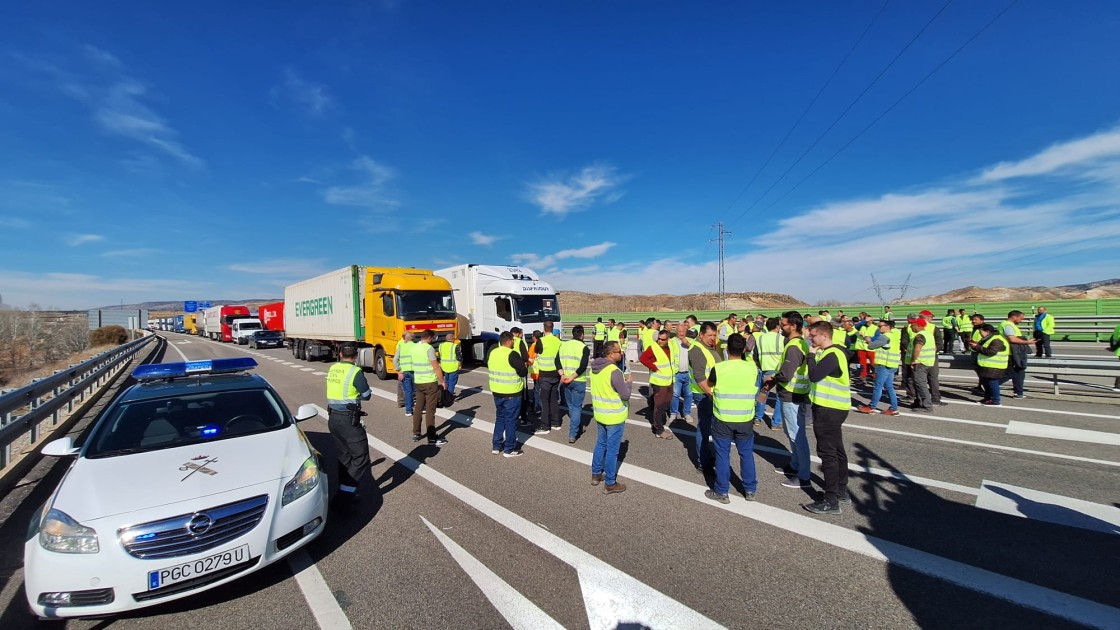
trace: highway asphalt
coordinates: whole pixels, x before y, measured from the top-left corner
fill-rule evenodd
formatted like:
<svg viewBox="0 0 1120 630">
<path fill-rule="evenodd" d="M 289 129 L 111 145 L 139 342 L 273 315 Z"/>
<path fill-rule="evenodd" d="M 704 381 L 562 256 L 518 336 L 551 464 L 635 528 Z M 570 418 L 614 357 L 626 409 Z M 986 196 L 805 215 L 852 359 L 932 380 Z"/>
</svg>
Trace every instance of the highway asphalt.
<svg viewBox="0 0 1120 630">
<path fill-rule="evenodd" d="M 981 408 L 969 392 L 968 373 L 944 373 L 944 401 L 932 415 L 849 415 L 845 428 L 853 501 L 839 517 L 814 516 L 800 508 L 811 496 L 779 485 L 787 443 L 783 432 L 759 428 L 754 456 L 759 480 L 757 501 L 750 503 L 734 492 L 727 507 L 704 499 L 707 480 L 687 456 L 693 427 L 676 421 L 673 440 L 658 440 L 650 432 L 641 395 L 632 399 L 620 479 L 630 487 L 624 494 L 606 495 L 589 483 L 594 426 L 573 445 L 567 444 L 567 429 L 544 436 L 523 435 L 525 456 L 509 460 L 489 452 L 494 411 L 484 367 L 474 367 L 459 377 L 460 400 L 437 416 L 438 431 L 450 441 L 441 448 L 410 442 L 411 422 L 395 404 L 395 383 L 368 375 L 377 395 L 365 405 L 374 469 L 361 488 L 365 503 L 355 517 L 332 517 L 325 534 L 306 548 L 311 569 L 294 562 L 274 565 L 228 586 L 111 622 L 112 628 L 179 627 L 356 628 L 655 627 L 1006 628 L 1120 627 L 1120 411 L 1115 394 L 1049 396 L 1046 383 L 1029 384 L 1027 400 L 1006 400 L 1002 409 Z M 295 361 L 287 349 L 257 351 L 165 332 L 170 344 L 163 361 L 251 355 L 291 408 L 324 402 L 324 364 Z M 14 566 L 0 591 L 3 629 L 29 626 L 19 568 Z M 333 476 L 335 448 L 322 417 L 302 424 Z M 79 620 L 58 624 L 76 628 L 105 628 L 104 620 Z M 862 403 L 866 389 L 857 385 L 855 398 Z M 644 385 L 647 375 L 639 368 L 634 379 Z"/>
</svg>

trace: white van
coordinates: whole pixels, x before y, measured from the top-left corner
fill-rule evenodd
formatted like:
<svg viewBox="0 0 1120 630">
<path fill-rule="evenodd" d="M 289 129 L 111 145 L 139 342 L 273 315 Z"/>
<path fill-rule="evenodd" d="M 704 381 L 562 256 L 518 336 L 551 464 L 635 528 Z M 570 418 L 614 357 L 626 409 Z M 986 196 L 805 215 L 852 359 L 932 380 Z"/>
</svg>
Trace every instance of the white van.
<svg viewBox="0 0 1120 630">
<path fill-rule="evenodd" d="M 239 345 L 246 345 L 253 333 L 263 329 L 262 323 L 256 318 L 244 318 L 233 320 L 230 325 L 232 340 Z"/>
</svg>

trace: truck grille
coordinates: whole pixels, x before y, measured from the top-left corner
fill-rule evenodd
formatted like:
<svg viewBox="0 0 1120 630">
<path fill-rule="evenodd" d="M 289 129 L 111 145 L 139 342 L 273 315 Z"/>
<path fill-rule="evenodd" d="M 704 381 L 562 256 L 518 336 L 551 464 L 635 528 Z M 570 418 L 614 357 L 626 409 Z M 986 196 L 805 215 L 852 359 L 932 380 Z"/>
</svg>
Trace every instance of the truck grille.
<svg viewBox="0 0 1120 630">
<path fill-rule="evenodd" d="M 194 554 L 219 546 L 252 530 L 260 521 L 265 513 L 268 501 L 267 494 L 256 497 L 162 520 L 132 526 L 118 530 L 118 537 L 125 550 L 132 556 L 143 559 L 162 559 Z"/>
</svg>

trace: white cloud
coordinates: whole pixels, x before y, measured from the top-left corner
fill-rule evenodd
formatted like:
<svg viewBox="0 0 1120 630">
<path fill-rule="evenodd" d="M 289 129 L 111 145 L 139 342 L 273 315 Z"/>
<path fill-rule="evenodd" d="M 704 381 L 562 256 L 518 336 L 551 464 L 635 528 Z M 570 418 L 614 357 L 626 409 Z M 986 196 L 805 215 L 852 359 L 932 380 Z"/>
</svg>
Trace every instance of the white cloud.
<svg viewBox="0 0 1120 630">
<path fill-rule="evenodd" d="M 111 277 L 93 274 L 50 272 L 42 273 L 0 269 L 0 277 L 4 278 L 4 302 L 9 305 L 23 307 L 33 303 L 64 309 L 85 309 L 111 304 L 184 299 L 184 296 L 215 295 L 215 286 L 209 282 L 190 279 L 179 279 L 168 277 L 141 278 L 129 277 Z"/>
<path fill-rule="evenodd" d="M 65 241 L 69 246 L 74 247 L 89 243 L 99 242 L 105 240 L 104 236 L 95 234 L 76 234 L 67 237 Z"/>
<path fill-rule="evenodd" d="M 270 95 L 273 100 L 284 99 L 296 106 L 302 113 L 314 117 L 322 116 L 326 111 L 334 106 L 335 102 L 324 86 L 304 79 L 293 67 L 285 67 L 282 82 L 271 89 Z"/>
<path fill-rule="evenodd" d="M 473 244 L 480 246 L 490 246 L 497 241 L 506 238 L 505 236 L 488 235 L 478 231 L 472 231 L 469 235 Z"/>
<path fill-rule="evenodd" d="M 322 191 L 323 198 L 327 203 L 336 205 L 359 206 L 377 210 L 385 210 L 400 206 L 399 202 L 390 198 L 386 191 L 386 184 L 396 177 L 396 172 L 391 168 L 381 164 L 367 156 L 361 156 L 350 164 L 351 170 L 358 172 L 360 181 L 354 184 L 330 186 Z"/>
<path fill-rule="evenodd" d="M 559 261 L 569 259 L 588 259 L 597 258 L 603 255 L 618 243 L 608 241 L 580 248 L 563 250 L 544 256 L 533 253 L 523 253 L 511 255 L 511 259 L 518 264 L 535 268 L 542 271 L 553 269 Z"/>
<path fill-rule="evenodd" d="M 230 264 L 228 268 L 230 271 L 258 275 L 265 275 L 302 278 L 314 277 L 328 271 L 325 266 L 326 258 L 310 258 L 306 259 L 292 258 L 278 258 Z"/>
<path fill-rule="evenodd" d="M 1079 139 L 1056 144 L 1027 159 L 1015 162 L 1002 162 L 985 170 L 980 177 L 981 181 L 991 182 L 1015 178 L 1051 174 L 1070 167 L 1082 168 L 1102 160 L 1116 160 L 1120 155 L 1120 126 Z"/>
<path fill-rule="evenodd" d="M 597 203 L 609 204 L 618 200 L 624 193 L 617 188 L 630 177 L 619 173 L 615 167 L 605 164 L 594 164 L 584 167 L 572 176 L 554 175 L 543 178 L 539 181 L 527 183 L 526 199 L 541 209 L 542 214 L 555 214 L 562 217 L 571 212 L 583 210 Z"/>
<path fill-rule="evenodd" d="M 29 221 L 16 217 L 0 216 L 0 227 L 12 229 L 24 229 L 29 227 L 32 225 Z"/>
<path fill-rule="evenodd" d="M 158 252 L 159 250 L 152 248 L 132 248 L 130 249 L 124 249 L 107 251 L 101 254 L 102 257 L 111 258 L 129 258 L 149 256 Z"/>
</svg>

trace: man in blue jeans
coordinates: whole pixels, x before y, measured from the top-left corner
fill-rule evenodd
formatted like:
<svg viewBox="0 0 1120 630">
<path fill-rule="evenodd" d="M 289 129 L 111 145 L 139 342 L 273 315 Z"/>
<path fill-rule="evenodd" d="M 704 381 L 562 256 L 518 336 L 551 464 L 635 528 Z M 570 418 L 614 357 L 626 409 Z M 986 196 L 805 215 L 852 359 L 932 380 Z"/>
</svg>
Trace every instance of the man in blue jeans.
<svg viewBox="0 0 1120 630">
<path fill-rule="evenodd" d="M 583 325 L 575 325 L 572 330 L 573 338 L 561 344 L 559 358 L 562 367 L 561 374 L 561 391 L 569 412 L 569 444 L 575 442 L 582 427 L 582 413 L 587 380 L 587 371 L 590 358 L 590 351 L 584 340 L 585 331 Z"/>
<path fill-rule="evenodd" d="M 412 359 L 412 332 L 405 332 L 401 341 L 397 343 L 393 361 L 394 368 L 397 372 L 397 376 L 401 390 L 406 417 L 411 417 L 413 413 L 414 397 L 414 387 Z"/>
<path fill-rule="evenodd" d="M 524 383 L 528 370 L 520 354 L 513 350 L 514 338 L 510 332 L 502 332 L 499 338 L 499 344 L 492 348 L 486 360 L 488 371 L 489 386 L 495 402 L 496 416 L 492 445 L 492 454 L 502 454 L 506 457 L 518 457 L 524 452 L 518 448 L 516 435 L 517 419 L 521 406 L 521 400 Z"/>
<path fill-rule="evenodd" d="M 618 464 L 617 459 L 629 411 L 628 404 L 631 393 L 632 374 L 623 375 L 616 364 L 622 353 L 618 342 L 610 341 L 604 345 L 604 357 L 594 359 L 591 365 L 591 384 L 593 413 L 597 428 L 597 439 L 593 455 L 591 471 L 592 475 L 591 482 L 593 486 L 605 482 L 604 492 L 608 494 L 625 492 L 627 486 L 617 481 Z"/>
<path fill-rule="evenodd" d="M 755 399 L 759 390 L 757 383 L 758 369 L 753 360 L 743 360 L 746 342 L 742 334 L 733 333 L 726 342 L 727 360 L 716 364 L 707 377 L 707 382 L 712 391 L 714 420 L 712 426 L 715 455 L 715 482 L 713 488 L 705 492 L 706 498 L 725 504 L 729 503 L 728 492 L 730 488 L 730 450 L 733 441 L 738 452 L 744 496 L 749 501 L 754 501 L 757 490 L 757 479 L 753 453 L 754 435 L 753 423 Z"/>
<path fill-rule="evenodd" d="M 670 418 L 677 418 L 692 423 L 691 411 L 693 402 L 693 395 L 689 383 L 690 368 L 689 359 L 689 353 L 692 343 L 688 336 L 689 329 L 687 323 L 682 322 L 676 326 L 676 337 L 670 341 L 670 345 L 676 350 L 673 355 L 677 360 L 677 364 L 673 384 L 673 395 L 670 405 Z M 683 395 L 683 404 L 680 400 Z"/>
<path fill-rule="evenodd" d="M 700 327 L 697 343 L 694 343 L 689 351 L 689 361 L 691 369 L 690 386 L 698 410 L 695 452 L 697 470 L 702 471 L 708 466 L 709 456 L 708 444 L 711 433 L 711 424 L 713 416 L 711 389 L 707 382 L 707 377 L 716 364 L 723 360 L 723 354 L 718 347 L 717 324 L 706 320 Z"/>
<path fill-rule="evenodd" d="M 783 474 L 786 478 L 781 485 L 791 488 L 811 489 L 811 463 L 807 433 L 807 426 L 810 420 L 809 382 L 807 363 L 809 347 L 802 335 L 804 321 L 802 315 L 796 311 L 789 311 L 781 315 L 781 327 L 786 339 L 780 364 L 776 373 L 764 381 L 767 386 L 776 386 L 781 407 L 782 423 L 790 443 L 791 457 L 789 464 L 775 469 L 779 474 Z"/>
<path fill-rule="evenodd" d="M 874 351 L 875 361 L 875 380 L 869 404 L 858 407 L 857 411 L 866 414 L 879 413 L 877 407 L 885 388 L 888 395 L 889 403 L 889 409 L 880 413 L 890 416 L 898 416 L 898 400 L 894 385 L 894 379 L 901 361 L 901 353 L 900 349 L 901 331 L 895 330 L 893 321 L 885 320 L 880 320 L 878 327 L 879 334 L 873 339 L 865 336 L 869 351 Z"/>
</svg>

